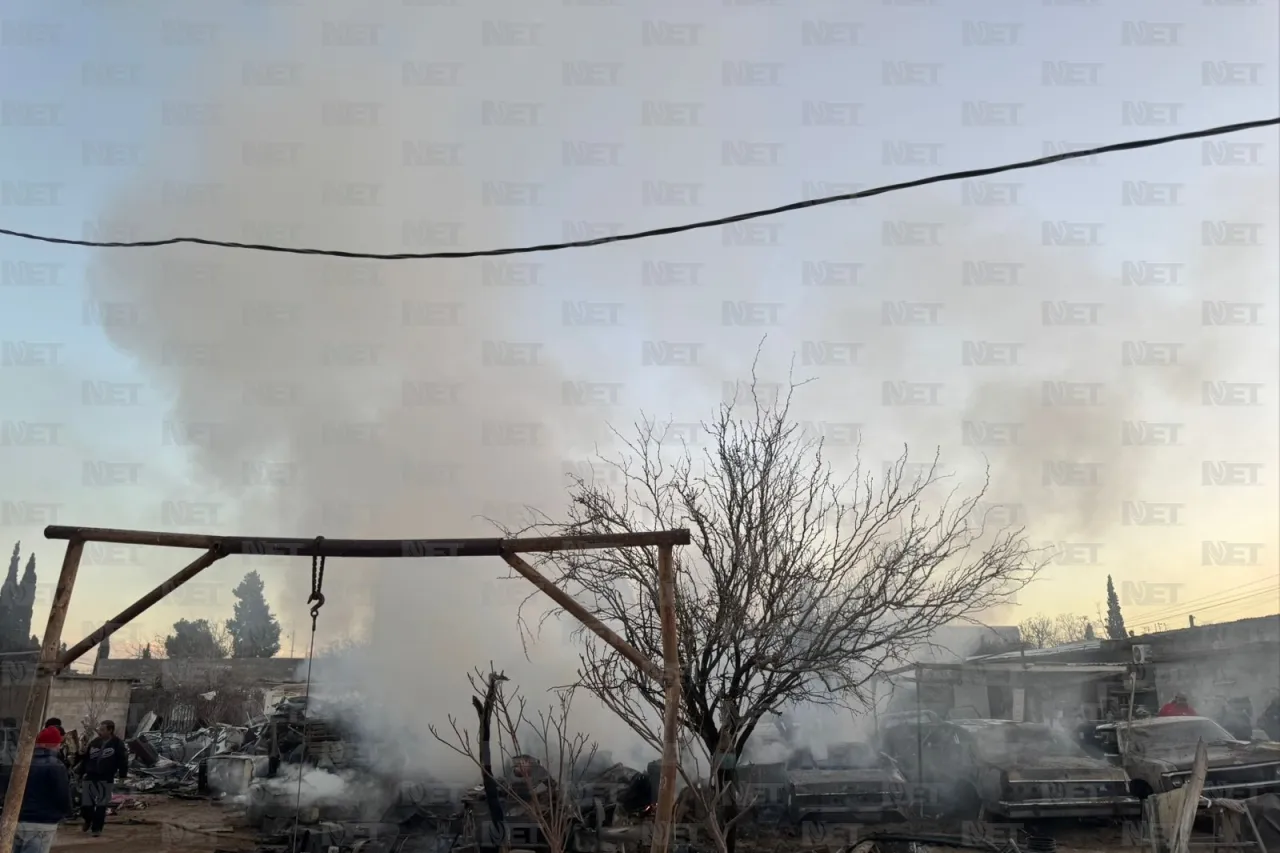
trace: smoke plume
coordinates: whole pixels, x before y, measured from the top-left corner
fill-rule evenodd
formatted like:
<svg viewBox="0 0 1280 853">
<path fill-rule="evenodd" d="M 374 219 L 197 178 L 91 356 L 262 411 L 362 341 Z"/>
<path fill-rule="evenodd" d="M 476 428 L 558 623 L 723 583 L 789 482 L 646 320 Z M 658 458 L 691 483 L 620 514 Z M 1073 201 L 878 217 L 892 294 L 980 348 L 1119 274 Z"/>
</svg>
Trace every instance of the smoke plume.
<svg viewBox="0 0 1280 853">
<path fill-rule="evenodd" d="M 587 251 L 487 260 L 387 263 L 187 246 L 100 253 L 89 275 L 94 298 L 139 304 L 146 322 L 109 331 L 171 399 L 169 436 L 187 430 L 192 481 L 173 500 L 216 501 L 237 511 L 220 532 L 339 537 L 457 537 L 495 534 L 491 519 L 518 525 L 526 504 L 556 515 L 564 503 L 565 461 L 576 466 L 642 410 L 686 423 L 704 419 L 723 398 L 725 384 L 746 378 L 759 341 L 767 333 L 761 379 L 781 382 L 794 359 L 798 377 L 817 376 L 797 397 L 797 415 L 818 431 L 861 424 L 863 463 L 875 477 L 906 443 L 921 463 L 938 447 L 966 493 L 988 461 L 994 470 L 990 497 L 1042 542 L 1106 543 L 1102 566 L 1062 565 L 1056 580 L 1100 590 L 1107 571 L 1155 580 L 1199 566 L 1199 539 L 1263 540 L 1274 555 L 1275 532 L 1239 515 L 1253 506 L 1200 498 L 1200 458 L 1231 458 L 1237 449 L 1275 469 L 1273 401 L 1250 411 L 1202 408 L 1205 381 L 1269 382 L 1276 346 L 1257 330 L 1201 326 L 1201 300 L 1257 301 L 1275 275 L 1257 250 L 1201 247 L 1199 218 L 1274 223 L 1274 193 L 1205 181 L 1193 202 L 1204 208 L 1166 234 L 1132 208 L 1113 207 L 1101 247 L 1048 246 L 1041 220 L 1064 220 L 1054 190 L 1081 181 L 1113 194 L 1113 178 L 1065 167 L 1020 173 L 1027 207 L 962 206 L 960 189 L 887 197 L 787 219 L 784 248 L 740 247 L 714 231 Z M 376 6 L 383 44 L 334 48 L 323 41 L 338 31 L 303 7 L 278 10 L 254 37 L 228 38 L 182 84 L 181 103 L 209 106 L 216 123 L 174 132 L 137 185 L 113 198 L 103 221 L 131 224 L 148 237 L 173 234 L 360 251 L 454 250 L 557 240 L 567 233 L 540 208 L 485 205 L 486 184 L 545 196 L 594 220 L 583 229 L 666 224 L 681 211 L 643 208 L 589 168 L 548 173 L 563 140 L 628 138 L 628 192 L 639 193 L 640 176 L 707 181 L 719 208 L 793 200 L 797 181 L 752 184 L 722 168 L 719 151 L 635 131 L 634 98 L 609 90 L 541 86 L 513 65 L 460 48 L 451 9 L 428 34 L 420 18 Z M 575 651 L 563 636 L 543 636 L 526 664 L 514 621 L 528 585 L 494 580 L 505 573 L 495 560 L 333 561 L 326 576 L 318 645 L 355 635 L 370 640 L 359 664 L 324 676 L 367 689 L 382 714 L 416 724 L 472 719 L 465 675 L 473 666 L 504 668 L 528 693 L 573 679 Z M 308 582 L 298 561 L 260 561 L 286 624 L 306 625 Z M 482 125 L 484 100 L 539 100 L 547 127 L 540 131 Z M 1188 520 L 1176 533 L 1124 525 L 1122 501 L 1183 503 Z M 799 259 L 857 261 L 861 285 L 841 288 L 799 282 Z M 1125 260 L 1180 262 L 1180 287 L 1127 286 L 1120 274 Z M 642 287 L 638 273 L 644 263 L 703 263 L 699 287 Z M 1125 421 L 1184 423 L 1180 447 L 1124 446 Z M 576 705 L 580 725 L 613 750 L 633 741 L 626 729 L 583 697 Z M 695 367 L 639 369 L 644 340 L 697 345 Z M 587 38 L 572 27 L 547 29 L 547 51 L 568 57 L 615 38 L 606 25 Z M 1101 325 L 1046 327 L 1044 303 L 1100 304 Z M 1045 406 L 1045 382 L 1097 383 L 1096 406 Z M 886 406 L 885 382 L 936 383 L 938 406 Z M 962 440 L 966 420 L 1018 425 L 1016 442 L 979 448 Z M 1183 343 L 1169 364 L 1126 365 L 1126 342 Z M 1021 264 L 1017 285 L 965 282 L 966 263 Z M 568 328 L 564 303 L 581 312 L 624 311 L 622 327 Z M 424 735 L 405 746 L 425 763 L 454 760 Z M 813 359 L 821 343 L 857 344 L 848 364 Z M 940 235 L 936 243 L 890 245 L 888 223 L 915 223 L 894 233 Z M 644 97 L 685 97 L 683 76 L 646 87 Z M 937 325 L 886 324 L 886 317 L 924 316 L 940 305 Z M 724 308 L 744 300 L 781 305 L 780 311 Z M 827 448 L 839 470 L 852 460 L 849 446 Z M 965 364 L 964 352 L 996 353 L 995 364 Z M 732 322 L 733 317 L 778 316 L 779 323 Z M 804 162 L 807 141 L 791 149 Z"/>
</svg>

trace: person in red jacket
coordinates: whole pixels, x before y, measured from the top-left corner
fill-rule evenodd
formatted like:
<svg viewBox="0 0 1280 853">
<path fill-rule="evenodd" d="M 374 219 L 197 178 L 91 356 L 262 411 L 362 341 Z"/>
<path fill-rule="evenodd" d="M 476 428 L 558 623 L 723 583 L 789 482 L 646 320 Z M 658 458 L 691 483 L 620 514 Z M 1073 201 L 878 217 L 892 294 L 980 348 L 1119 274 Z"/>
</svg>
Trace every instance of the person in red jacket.
<svg viewBox="0 0 1280 853">
<path fill-rule="evenodd" d="M 1157 715 L 1159 717 L 1182 716 L 1199 716 L 1197 712 L 1189 705 L 1187 698 L 1183 693 L 1179 692 L 1175 696 L 1173 700 L 1161 707 Z"/>
</svg>

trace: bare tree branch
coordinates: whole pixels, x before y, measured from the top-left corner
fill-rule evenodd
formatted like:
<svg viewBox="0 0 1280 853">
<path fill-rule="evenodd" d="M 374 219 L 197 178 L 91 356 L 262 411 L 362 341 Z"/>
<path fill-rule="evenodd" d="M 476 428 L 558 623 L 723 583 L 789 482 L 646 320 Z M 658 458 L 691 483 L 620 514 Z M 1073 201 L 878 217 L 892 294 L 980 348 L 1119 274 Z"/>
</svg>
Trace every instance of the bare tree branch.
<svg viewBox="0 0 1280 853">
<path fill-rule="evenodd" d="M 1042 649 L 1064 644 L 1078 642 L 1085 639 L 1092 622 L 1088 617 L 1077 614 L 1060 614 L 1052 618 L 1042 613 L 1029 617 L 1018 625 L 1019 632 L 1024 642 L 1032 648 Z"/>
<path fill-rule="evenodd" d="M 710 440 L 701 454 L 686 445 L 673 454 L 669 427 L 643 417 L 630 437 L 614 431 L 624 448 L 615 458 L 600 458 L 617 472 L 616 485 L 574 478 L 566 522 L 539 521 L 524 529 L 558 534 L 601 534 L 688 526 L 694 541 L 675 555 L 682 682 L 681 726 L 706 755 L 717 787 L 732 787 L 737 760 L 764 714 L 798 703 L 861 705 L 873 679 L 927 644 L 938 627 L 964 621 L 1008 600 L 1045 564 L 1028 548 L 1022 529 L 989 529 L 980 507 L 988 482 L 966 497 L 953 488 L 935 497 L 945 478 L 936 462 L 911 480 L 906 450 L 878 480 L 863 472 L 859 452 L 848 477 L 839 477 L 824 457 L 822 440 L 808 438 L 789 414 L 796 381 L 776 401 L 763 399 L 753 375 L 747 415 L 741 418 L 729 403 L 703 429 Z M 538 563 L 556 582 L 648 658 L 662 659 L 655 548 L 541 555 Z M 663 692 L 610 648 L 578 630 L 583 645 L 578 682 L 657 749 Z M 728 797 L 722 827 L 732 822 L 736 800 Z"/>
<path fill-rule="evenodd" d="M 468 677 L 475 695 L 471 698 L 480 720 L 480 736 L 474 740 L 453 716 L 448 719 L 454 737 L 444 737 L 433 724 L 428 729 L 441 744 L 472 761 L 481 772 L 488 796 L 490 785 L 518 807 L 533 822 L 554 851 L 566 850 L 570 834 L 582 820 L 575 793 L 582 788 L 583 779 L 598 747 L 586 734 L 575 732 L 571 726 L 573 688 L 554 691 L 555 700 L 549 708 L 532 717 L 526 713 L 526 701 L 517 689 L 505 690 L 506 676 L 491 669 L 487 675 L 478 670 Z M 504 838 L 511 824 L 504 817 L 494 821 Z M 494 771 L 491 764 L 495 757 L 508 772 Z"/>
</svg>

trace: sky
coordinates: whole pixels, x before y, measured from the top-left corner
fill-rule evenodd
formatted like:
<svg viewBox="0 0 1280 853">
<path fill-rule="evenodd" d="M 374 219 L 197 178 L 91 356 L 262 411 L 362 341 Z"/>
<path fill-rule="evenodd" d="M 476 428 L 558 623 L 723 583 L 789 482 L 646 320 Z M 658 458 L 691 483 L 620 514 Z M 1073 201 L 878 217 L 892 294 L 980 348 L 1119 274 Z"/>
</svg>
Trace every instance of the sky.
<svg viewBox="0 0 1280 853">
<path fill-rule="evenodd" d="M 761 351 L 760 381 L 814 378 L 797 393 L 796 413 L 846 474 L 857 458 L 873 477 L 907 445 L 912 462 L 939 456 L 963 493 L 988 485 L 986 508 L 1019 525 L 1051 561 L 1038 580 L 992 620 L 1011 624 L 1038 612 L 1095 614 L 1112 575 L 1131 628 L 1204 623 L 1277 611 L 1278 180 L 1276 130 L 1270 128 L 815 208 L 730 229 L 508 259 L 374 263 L 194 247 L 91 249 L 0 238 L 2 538 L 38 555 L 42 625 L 63 547 L 41 537 L 45 524 L 330 537 L 487 535 L 531 506 L 556 516 L 569 472 L 587 472 L 595 451 L 612 454 L 641 413 L 674 421 L 691 438 Z M 1276 2 L 549 2 L 243 2 L 173 6 L 133 0 L 6 4 L 0 58 L 2 227 L 76 239 L 146 239 L 183 236 L 370 252 L 457 250 L 551 242 L 654 227 L 1078 148 L 1272 116 L 1280 112 Z M 573 646 L 553 630 L 525 662 L 512 620 L 525 591 L 496 566 L 443 560 L 331 566 L 317 644 L 365 634 L 387 645 L 386 668 L 412 666 L 462 682 L 466 668 L 496 659 L 543 685 L 573 674 Z M 149 642 L 180 618 L 226 619 L 240 575 L 258 568 L 285 629 L 284 652 L 306 650 L 308 573 L 302 561 L 226 559 L 118 634 L 115 649 Z M 196 555 L 89 546 L 64 632 L 73 643 Z M 411 693 L 433 711 L 453 706 Z"/>
</svg>

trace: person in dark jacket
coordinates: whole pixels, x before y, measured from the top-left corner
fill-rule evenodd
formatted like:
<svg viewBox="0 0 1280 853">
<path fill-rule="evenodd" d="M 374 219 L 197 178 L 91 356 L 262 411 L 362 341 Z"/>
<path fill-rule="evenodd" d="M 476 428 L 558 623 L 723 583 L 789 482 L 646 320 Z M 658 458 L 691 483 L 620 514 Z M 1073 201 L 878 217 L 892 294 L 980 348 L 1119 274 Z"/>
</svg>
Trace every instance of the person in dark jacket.
<svg viewBox="0 0 1280 853">
<path fill-rule="evenodd" d="M 57 753 L 62 743 L 62 735 L 56 727 L 48 726 L 38 734 L 19 815 L 13 853 L 48 853 L 53 843 L 59 823 L 66 817 L 71 807 L 71 789 L 69 775 L 58 759 Z"/>
<path fill-rule="evenodd" d="M 105 824 L 107 809 L 111 802 L 114 781 L 117 777 L 122 780 L 127 777 L 129 756 L 124 743 L 115 733 L 115 723 L 105 719 L 97 727 L 97 737 L 91 741 L 79 760 L 78 769 L 82 776 L 81 813 L 84 822 L 82 831 L 89 832 L 96 837 L 100 835 Z"/>
<path fill-rule="evenodd" d="M 1272 741 L 1280 741 L 1280 696 L 1270 702 L 1258 718 L 1258 724 Z"/>
<path fill-rule="evenodd" d="M 67 753 L 66 732 L 63 726 L 61 719 L 55 717 L 48 720 L 44 723 L 44 728 L 52 727 L 57 729 L 61 736 L 62 740 L 57 753 L 59 759 L 70 773 L 71 767 L 71 763 Z"/>
<path fill-rule="evenodd" d="M 1246 697 L 1230 699 L 1225 703 L 1217 721 L 1234 739 L 1242 741 L 1251 741 L 1253 732 L 1253 720 L 1251 700 Z"/>
</svg>

